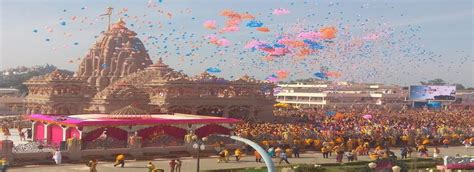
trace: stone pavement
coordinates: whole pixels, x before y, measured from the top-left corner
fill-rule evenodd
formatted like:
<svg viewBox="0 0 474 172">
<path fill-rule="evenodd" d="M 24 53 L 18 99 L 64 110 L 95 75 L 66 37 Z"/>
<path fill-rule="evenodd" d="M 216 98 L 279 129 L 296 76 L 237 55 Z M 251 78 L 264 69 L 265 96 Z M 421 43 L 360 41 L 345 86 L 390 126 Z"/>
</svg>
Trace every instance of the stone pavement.
<svg viewBox="0 0 474 172">
<path fill-rule="evenodd" d="M 236 162 L 234 158 L 228 163 L 217 163 L 216 157 L 201 158 L 201 170 L 220 169 L 242 168 L 249 167 L 263 167 L 264 163 L 255 163 L 253 155 L 242 157 L 242 161 Z M 88 171 L 88 167 L 83 164 L 64 164 L 60 165 L 33 165 L 29 166 L 12 168 L 7 171 L 11 172 L 65 172 Z M 98 169 L 99 172 L 138 172 L 142 171 L 145 172 L 149 171 L 145 167 L 148 161 L 143 161 L 127 160 L 126 163 L 125 168 L 113 167 L 113 162 L 99 162 Z M 309 152 L 301 155 L 301 158 L 290 158 L 289 161 L 294 164 L 302 164 L 306 163 L 317 164 L 332 163 L 336 162 L 334 155 L 328 159 L 323 159 L 321 153 Z M 453 156 L 457 154 L 464 155 L 474 155 L 474 148 L 467 149 L 464 147 L 459 146 L 455 147 L 451 147 L 447 149 L 441 148 L 441 154 Z M 196 159 L 189 157 L 183 157 L 181 160 L 183 161 L 182 170 L 184 172 L 196 171 Z M 164 169 L 168 172 L 169 170 L 170 172 L 168 163 L 170 159 L 155 159 L 153 162 L 157 168 Z M 368 156 L 359 156 L 359 160 L 368 160 Z M 397 156 L 399 156 L 399 148 L 393 148 Z M 276 158 L 272 160 L 278 167 L 278 159 Z M 432 152 L 432 147 L 428 149 Z M 346 157 L 343 162 L 346 162 Z"/>
</svg>

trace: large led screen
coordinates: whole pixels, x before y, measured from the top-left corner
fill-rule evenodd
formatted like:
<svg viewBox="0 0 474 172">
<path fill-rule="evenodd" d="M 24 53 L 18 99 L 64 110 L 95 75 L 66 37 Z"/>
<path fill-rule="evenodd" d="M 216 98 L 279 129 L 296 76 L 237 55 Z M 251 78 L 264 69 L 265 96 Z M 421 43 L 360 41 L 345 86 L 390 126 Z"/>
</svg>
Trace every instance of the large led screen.
<svg viewBox="0 0 474 172">
<path fill-rule="evenodd" d="M 425 85 L 421 86 L 410 86 L 410 92 L 409 96 L 410 100 L 416 100 L 420 101 L 431 100 L 455 100 L 456 88 L 455 86 L 434 86 Z"/>
</svg>

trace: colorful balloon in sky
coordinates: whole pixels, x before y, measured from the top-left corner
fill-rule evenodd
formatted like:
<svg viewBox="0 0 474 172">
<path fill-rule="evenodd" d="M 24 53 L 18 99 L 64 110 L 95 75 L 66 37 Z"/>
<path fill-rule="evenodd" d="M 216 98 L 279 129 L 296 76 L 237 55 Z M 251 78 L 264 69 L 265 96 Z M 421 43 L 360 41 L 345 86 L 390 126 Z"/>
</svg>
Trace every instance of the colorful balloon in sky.
<svg viewBox="0 0 474 172">
<path fill-rule="evenodd" d="M 224 10 L 206 9 L 209 13 L 198 13 L 191 6 L 169 7 L 167 2 L 151 0 L 143 5 L 143 12 L 117 7 L 111 17 L 116 19 L 122 17 L 129 29 L 135 31 L 153 58 L 161 57 L 175 69 L 186 71 L 193 68 L 205 69 L 210 73 L 218 73 L 224 77 L 237 76 L 241 73 L 253 74 L 257 77 L 273 82 L 303 78 L 314 78 L 324 80 L 352 80 L 364 82 L 388 78 L 395 79 L 404 74 L 409 76 L 409 72 L 397 70 L 407 65 L 414 70 L 423 73 L 422 67 L 427 64 L 434 66 L 440 66 L 453 64 L 440 59 L 440 55 L 426 49 L 419 41 L 418 32 L 422 29 L 415 25 L 397 27 L 385 18 L 371 18 L 363 15 L 366 8 L 361 8 L 359 14 L 348 16 L 344 11 L 335 7 L 345 3 L 330 3 L 322 2 L 314 3 L 294 2 L 268 9 L 261 7 L 254 9 L 228 9 Z M 68 53 L 74 48 L 86 49 L 82 46 L 89 46 L 94 42 L 86 43 L 80 38 L 85 33 L 98 33 L 105 29 L 108 18 L 95 13 L 87 13 L 85 5 L 79 11 L 77 7 L 61 10 L 57 21 L 38 26 L 31 26 L 33 33 L 56 53 Z M 101 40 L 101 33 L 89 37 Z M 394 72 L 401 72 L 401 75 L 390 75 Z M 450 70 L 455 70 L 457 66 L 452 65 Z M 321 66 L 328 66 L 328 69 L 321 69 Z M 463 57 L 467 62 L 470 57 Z"/>
</svg>

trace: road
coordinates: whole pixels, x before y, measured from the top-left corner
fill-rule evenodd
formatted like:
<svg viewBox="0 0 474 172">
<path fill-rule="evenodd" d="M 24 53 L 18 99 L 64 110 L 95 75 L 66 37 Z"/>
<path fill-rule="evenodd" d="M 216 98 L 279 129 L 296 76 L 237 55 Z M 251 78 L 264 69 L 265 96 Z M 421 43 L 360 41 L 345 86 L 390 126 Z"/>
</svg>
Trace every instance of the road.
<svg viewBox="0 0 474 172">
<path fill-rule="evenodd" d="M 216 157 L 207 157 L 201 159 L 201 170 L 222 169 L 253 167 L 263 167 L 265 163 L 258 163 L 254 161 L 253 155 L 242 157 L 242 161 L 237 162 L 234 160 L 227 163 L 217 163 Z M 60 165 L 33 165 L 22 167 L 15 167 L 10 169 L 9 172 L 65 172 L 88 171 L 88 167 L 83 164 L 64 164 Z M 99 172 L 137 172 L 141 171 L 146 172 L 147 170 L 145 167 L 148 161 L 143 161 L 127 160 L 124 168 L 117 167 L 113 167 L 113 162 L 100 162 L 97 168 Z M 336 162 L 334 155 L 328 159 L 323 159 L 321 153 L 309 152 L 301 155 L 301 158 L 290 158 L 289 161 L 293 164 L 317 164 L 332 163 Z M 458 147 L 440 148 L 442 156 L 447 155 L 453 156 L 457 154 L 464 155 L 474 155 L 474 148 L 466 149 L 465 147 L 457 146 Z M 180 159 L 183 161 L 182 170 L 183 172 L 196 171 L 196 159 L 189 157 L 184 157 Z M 154 159 L 153 162 L 157 168 L 164 169 L 166 171 L 170 171 L 168 165 L 169 159 Z M 359 156 L 359 160 L 368 160 L 368 156 Z M 399 156 L 399 149 L 394 148 L 396 155 Z M 278 166 L 278 159 L 274 158 L 273 161 Z M 344 159 L 345 162 L 348 159 Z"/>
</svg>

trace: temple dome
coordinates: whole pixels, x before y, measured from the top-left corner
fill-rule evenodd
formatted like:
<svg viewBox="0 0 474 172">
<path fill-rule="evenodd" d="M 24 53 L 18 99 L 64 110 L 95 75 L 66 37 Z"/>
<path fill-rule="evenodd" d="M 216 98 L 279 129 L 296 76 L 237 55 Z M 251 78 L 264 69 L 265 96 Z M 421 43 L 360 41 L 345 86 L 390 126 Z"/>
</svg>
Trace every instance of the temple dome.
<svg viewBox="0 0 474 172">
<path fill-rule="evenodd" d="M 77 72 L 77 76 L 87 81 L 89 85 L 96 87 L 98 91 L 102 90 L 109 85 L 120 79 L 120 78 L 144 69 L 153 63 L 150 58 L 144 45 L 140 39 L 136 37 L 136 33 L 128 29 L 124 20 L 120 18 L 109 30 L 105 31 L 101 37 L 93 45 L 86 54 L 81 63 Z"/>
</svg>

